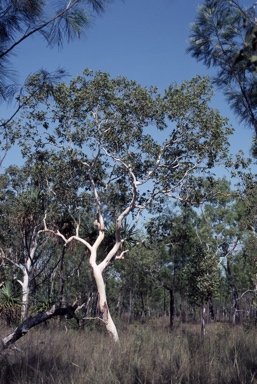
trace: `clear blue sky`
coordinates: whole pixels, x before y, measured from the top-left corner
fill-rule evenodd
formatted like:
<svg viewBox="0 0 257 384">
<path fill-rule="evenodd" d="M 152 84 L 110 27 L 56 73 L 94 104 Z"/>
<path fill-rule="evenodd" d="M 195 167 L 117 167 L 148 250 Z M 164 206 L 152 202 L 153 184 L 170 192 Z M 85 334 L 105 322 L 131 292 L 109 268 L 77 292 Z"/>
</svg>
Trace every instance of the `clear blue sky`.
<svg viewBox="0 0 257 384">
<path fill-rule="evenodd" d="M 109 7 L 108 11 L 94 20 L 92 28 L 87 31 L 86 37 L 64 46 L 62 50 L 47 48 L 45 42 L 38 36 L 29 39 L 20 45 L 17 51 L 17 56 L 13 58 L 13 62 L 19 73 L 19 82 L 22 83 L 27 76 L 40 68 L 44 68 L 51 71 L 63 66 L 69 73 L 71 77 L 82 73 L 85 68 L 109 72 L 113 76 L 121 75 L 136 80 L 141 84 L 145 86 L 153 85 L 158 86 L 161 91 L 173 82 L 180 82 L 186 79 L 190 79 L 197 74 L 203 75 L 212 73 L 186 53 L 188 41 L 190 23 L 194 21 L 200 0 L 124 0 L 126 1 L 116 0 Z M 239 125 L 221 93 L 217 93 L 213 102 L 213 106 L 221 111 L 222 115 L 229 118 L 236 131 L 231 140 L 231 149 L 234 153 L 241 149 L 248 155 L 251 144 L 251 131 Z M 20 160 L 17 150 L 12 150 L 7 156 L 3 167 Z M 2 107 L 4 116 L 8 114 L 6 107 Z"/>
</svg>

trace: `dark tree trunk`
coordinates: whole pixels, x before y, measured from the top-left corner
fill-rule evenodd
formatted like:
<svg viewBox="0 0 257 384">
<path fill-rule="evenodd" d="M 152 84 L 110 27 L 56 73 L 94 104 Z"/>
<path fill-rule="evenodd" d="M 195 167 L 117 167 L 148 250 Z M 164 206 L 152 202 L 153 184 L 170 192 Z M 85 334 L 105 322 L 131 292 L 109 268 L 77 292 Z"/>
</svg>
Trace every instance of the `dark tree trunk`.
<svg viewBox="0 0 257 384">
<path fill-rule="evenodd" d="M 165 284 L 163 284 L 163 288 L 169 292 L 169 317 L 170 323 L 169 321 L 170 330 L 173 331 L 174 327 L 174 321 L 175 307 L 175 303 L 174 292 L 173 288 L 170 287 Z"/>
<path fill-rule="evenodd" d="M 128 319 L 128 324 L 131 324 L 132 320 L 132 316 L 133 300 L 133 294 L 131 289 L 130 288 L 129 297 L 129 304 Z"/>
<path fill-rule="evenodd" d="M 175 306 L 174 293 L 173 289 L 170 289 L 169 292 L 170 302 L 169 300 L 170 308 L 170 330 L 173 331 L 174 327 L 174 320 L 175 310 Z"/>
<path fill-rule="evenodd" d="M 145 323 L 146 319 L 146 313 L 145 306 L 144 297 L 142 291 L 140 291 L 141 305 L 142 309 L 141 318 L 141 322 L 144 323 Z"/>
<path fill-rule="evenodd" d="M 67 318 L 75 318 L 79 325 L 79 320 L 75 314 L 75 310 L 78 308 L 77 304 L 74 305 L 65 307 L 65 308 L 54 305 L 51 309 L 45 312 L 41 312 L 34 316 L 30 316 L 17 327 L 14 332 L 2 339 L 2 349 L 6 349 L 14 345 L 15 342 L 25 335 L 26 335 L 29 330 L 37 325 L 46 321 L 56 316 L 67 316 Z"/>
<path fill-rule="evenodd" d="M 214 320 L 215 318 L 214 308 L 213 304 L 212 297 L 209 297 L 208 304 L 209 315 L 208 316 L 208 320 Z"/>
</svg>

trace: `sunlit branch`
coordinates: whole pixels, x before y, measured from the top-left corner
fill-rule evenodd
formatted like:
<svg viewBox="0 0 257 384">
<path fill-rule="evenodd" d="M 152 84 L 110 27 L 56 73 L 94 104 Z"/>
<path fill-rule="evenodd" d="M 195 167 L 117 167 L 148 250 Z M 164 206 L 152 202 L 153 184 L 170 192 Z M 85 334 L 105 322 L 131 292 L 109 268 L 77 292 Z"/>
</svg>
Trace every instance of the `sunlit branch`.
<svg viewBox="0 0 257 384">
<path fill-rule="evenodd" d="M 50 233 L 57 237 L 60 237 L 63 241 L 65 246 L 66 246 L 74 240 L 76 240 L 82 243 L 91 251 L 92 249 L 92 247 L 88 242 L 81 238 L 77 235 L 79 231 L 79 223 L 77 223 L 76 230 L 76 235 L 74 236 L 69 237 L 68 239 L 62 234 L 61 234 L 59 230 L 54 231 L 54 230 L 48 228 L 47 226 L 46 219 L 46 214 L 43 220 L 44 226 L 44 230 L 41 230 L 47 233 Z"/>
</svg>

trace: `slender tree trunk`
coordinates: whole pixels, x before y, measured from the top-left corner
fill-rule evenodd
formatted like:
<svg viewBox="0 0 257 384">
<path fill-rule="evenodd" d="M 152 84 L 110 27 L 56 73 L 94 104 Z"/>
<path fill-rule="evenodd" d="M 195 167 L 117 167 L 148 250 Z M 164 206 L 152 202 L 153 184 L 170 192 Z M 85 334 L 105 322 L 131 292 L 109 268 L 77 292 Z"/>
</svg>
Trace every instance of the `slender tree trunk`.
<svg viewBox="0 0 257 384">
<path fill-rule="evenodd" d="M 238 299 L 238 293 L 235 287 L 233 287 L 233 297 L 232 318 L 232 324 L 235 325 L 240 323 L 240 318 L 238 310 L 239 310 Z"/>
<path fill-rule="evenodd" d="M 174 293 L 173 289 L 169 289 L 169 297 L 170 301 L 169 299 L 170 315 L 170 330 L 173 331 L 174 327 L 174 322 L 175 306 Z"/>
<path fill-rule="evenodd" d="M 132 315 L 133 301 L 133 293 L 131 288 L 130 287 L 129 296 L 129 305 L 128 320 L 128 324 L 131 324 L 132 319 Z"/>
<path fill-rule="evenodd" d="M 61 282 L 59 294 L 60 305 L 62 306 L 66 306 L 67 305 L 67 301 L 65 297 L 64 296 L 64 291 L 66 279 L 64 277 L 64 260 L 65 252 L 66 248 L 64 246 L 63 248 L 62 255 L 60 265 L 60 282 Z"/>
<path fill-rule="evenodd" d="M 22 321 L 26 319 L 28 315 L 29 301 L 30 292 L 29 285 L 29 277 L 27 273 L 26 276 L 24 278 L 23 285 L 24 283 L 23 289 L 22 300 L 22 304 L 21 319 Z"/>
<path fill-rule="evenodd" d="M 122 309 L 123 301 L 123 292 L 122 295 L 119 295 L 116 307 L 116 312 L 119 319 L 121 319 L 122 315 L 123 307 Z"/>
<path fill-rule="evenodd" d="M 86 314 L 87 316 L 91 316 L 92 312 L 92 308 L 93 294 L 91 290 L 88 295 L 86 306 Z"/>
<path fill-rule="evenodd" d="M 170 287 L 165 284 L 163 284 L 163 288 L 169 292 L 169 310 L 170 330 L 173 331 L 174 327 L 174 320 L 175 308 L 175 304 L 174 289 Z"/>
<path fill-rule="evenodd" d="M 21 315 L 21 321 L 24 321 L 27 317 L 28 316 L 29 300 L 30 291 L 29 286 L 29 274 L 25 266 L 21 266 L 23 267 L 20 267 L 22 271 L 23 277 L 22 281 L 20 280 L 18 280 L 18 281 L 22 288 L 22 296 Z"/>
<path fill-rule="evenodd" d="M 165 317 L 167 315 L 166 304 L 166 290 L 163 286 L 163 313 Z"/>
<path fill-rule="evenodd" d="M 142 310 L 141 317 L 141 323 L 145 323 L 146 319 L 146 313 L 145 306 L 144 297 L 142 291 L 140 291 L 141 303 Z"/>
<path fill-rule="evenodd" d="M 52 299 L 55 295 L 55 283 L 56 269 L 51 273 L 50 278 L 50 282 L 49 293 L 49 297 Z"/>
<path fill-rule="evenodd" d="M 204 303 L 203 302 L 201 309 L 201 336 L 204 337 L 206 333 L 206 318 L 205 320 L 206 312 L 206 307 Z"/>
<path fill-rule="evenodd" d="M 234 325 L 240 322 L 240 317 L 237 315 L 239 314 L 238 309 L 239 309 L 238 302 L 238 294 L 236 286 L 234 281 L 234 277 L 231 269 L 229 260 L 227 258 L 227 265 L 225 268 L 226 273 L 227 275 L 227 279 L 232 292 L 232 324 Z"/>
<path fill-rule="evenodd" d="M 36 228 L 34 228 L 32 237 L 31 246 L 28 250 L 27 248 L 27 244 L 25 236 L 25 234 L 23 238 L 24 246 L 24 250 L 25 265 L 18 265 L 19 267 L 22 271 L 23 277 L 23 281 L 18 280 L 22 288 L 22 300 L 21 317 L 21 321 L 23 321 L 27 318 L 28 314 L 29 305 L 30 291 L 30 286 L 31 274 L 33 271 L 33 266 L 35 253 L 37 249 L 38 244 L 37 243 L 37 238 L 39 234 L 40 230 L 38 232 Z"/>
<path fill-rule="evenodd" d="M 213 320 L 215 319 L 215 315 L 213 303 L 212 297 L 209 297 L 208 302 L 208 313 L 209 311 L 208 318 L 208 322 L 209 320 Z"/>
</svg>

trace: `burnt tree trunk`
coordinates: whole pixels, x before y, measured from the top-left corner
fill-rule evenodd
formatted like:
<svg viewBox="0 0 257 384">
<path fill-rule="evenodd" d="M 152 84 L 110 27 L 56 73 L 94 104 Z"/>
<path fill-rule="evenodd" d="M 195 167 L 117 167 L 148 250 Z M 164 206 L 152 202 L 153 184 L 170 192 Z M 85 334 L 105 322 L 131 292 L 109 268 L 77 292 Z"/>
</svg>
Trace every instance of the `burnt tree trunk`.
<svg viewBox="0 0 257 384">
<path fill-rule="evenodd" d="M 54 306 L 49 310 L 45 312 L 41 312 L 34 316 L 30 316 L 24 321 L 10 334 L 2 339 L 2 345 L 0 348 L 0 350 L 6 349 L 14 345 L 14 343 L 22 337 L 26 335 L 29 330 L 37 325 L 46 321 L 56 316 L 66 316 L 69 318 L 75 318 L 79 325 L 79 321 L 75 313 L 78 306 L 76 305 L 64 307 Z"/>
</svg>

